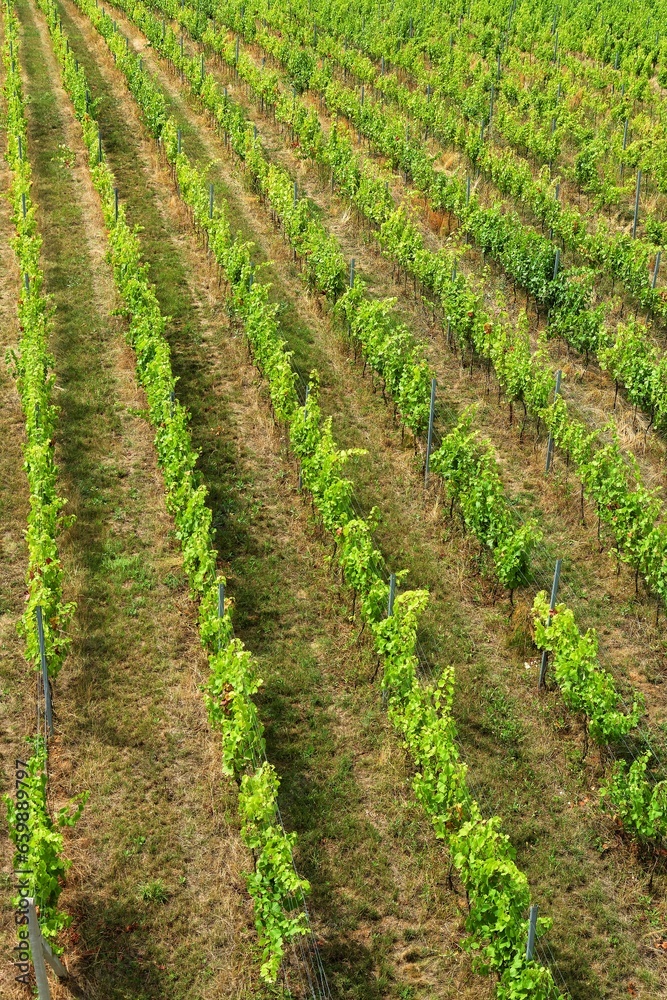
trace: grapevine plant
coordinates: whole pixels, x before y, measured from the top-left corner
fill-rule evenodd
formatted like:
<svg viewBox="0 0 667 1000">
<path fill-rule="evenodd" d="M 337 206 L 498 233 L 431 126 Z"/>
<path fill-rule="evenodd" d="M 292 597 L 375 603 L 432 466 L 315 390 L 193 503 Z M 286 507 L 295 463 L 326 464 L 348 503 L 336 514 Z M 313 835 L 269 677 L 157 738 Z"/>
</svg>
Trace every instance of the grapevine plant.
<svg viewBox="0 0 667 1000">
<path fill-rule="evenodd" d="M 650 771 L 647 777 L 648 764 L 654 760 L 650 751 L 638 756 L 630 765 L 624 760 L 615 761 L 611 775 L 602 787 L 600 792 L 603 804 L 622 824 L 631 833 L 641 841 L 654 844 L 661 845 L 667 835 L 667 782 L 664 778 L 656 780 Z"/>
<path fill-rule="evenodd" d="M 9 197 L 16 234 L 12 241 L 20 269 L 22 285 L 18 305 L 20 336 L 17 350 L 8 356 L 16 379 L 25 420 L 26 436 L 24 455 L 30 494 L 30 508 L 26 535 L 28 558 L 26 607 L 18 628 L 25 641 L 27 660 L 40 670 L 40 655 L 35 608 L 42 607 L 45 648 L 49 677 L 56 679 L 71 642 L 66 630 L 76 606 L 63 598 L 62 568 L 57 545 L 58 534 L 68 521 L 62 513 L 66 500 L 59 496 L 53 446 L 56 422 L 56 410 L 51 397 L 54 379 L 53 359 L 47 346 L 51 329 L 48 301 L 42 291 L 43 277 L 39 261 L 42 240 L 37 230 L 35 208 L 31 198 L 31 168 L 27 153 L 27 132 L 18 55 L 19 47 L 18 21 L 12 4 L 4 8 L 5 29 L 2 52 L 5 73 L 4 94 L 7 111 L 7 160 L 11 173 Z"/>
<path fill-rule="evenodd" d="M 174 121 L 166 118 L 160 134 L 167 160 L 173 165 L 179 190 L 193 212 L 195 222 L 204 229 L 227 282 L 231 307 L 243 324 L 256 365 L 267 381 L 276 420 L 286 427 L 292 447 L 301 464 L 303 486 L 310 491 L 323 522 L 336 541 L 336 554 L 348 582 L 358 592 L 361 616 L 372 632 L 375 648 L 384 665 L 383 686 L 387 692 L 391 716 L 416 754 L 422 773 L 418 793 L 432 817 L 436 829 L 447 841 L 471 901 L 466 945 L 478 958 L 479 971 L 496 973 L 499 978 L 498 996 L 506 1000 L 518 1000 L 528 995 L 546 1000 L 558 995 L 548 970 L 525 958 L 526 916 L 529 894 L 525 877 L 516 867 L 507 837 L 499 829 L 499 819 L 484 820 L 465 786 L 465 769 L 458 759 L 451 710 L 451 675 L 447 672 L 438 688 L 430 689 L 417 682 L 416 636 L 419 620 L 429 598 L 426 591 L 399 593 L 391 617 L 386 616 L 388 592 L 386 567 L 372 540 L 373 520 L 356 517 L 350 503 L 352 485 L 343 472 L 351 453 L 338 449 L 332 437 L 330 421 L 321 420 L 316 376 L 312 376 L 305 404 L 300 401 L 274 307 L 268 302 L 267 287 L 254 277 L 249 246 L 232 237 L 226 217 L 218 206 L 209 218 L 206 179 L 180 150 Z M 277 782 L 271 768 L 265 765 L 252 772 L 246 771 L 241 778 L 241 808 L 244 839 L 256 851 L 257 869 L 249 881 L 258 923 L 275 919 L 275 907 L 266 890 L 296 892 L 283 842 L 275 824 L 275 813 L 266 803 L 276 792 Z M 238 685 L 223 666 L 207 692 L 218 718 L 237 697 Z M 113 24 L 90 0 L 77 0 L 80 7 L 107 40 L 123 71 L 125 45 L 115 45 Z M 265 956 L 263 975 L 270 980 L 275 974 L 283 939 L 273 939 L 273 924 L 264 932 Z M 206 590 L 201 605 L 203 618 L 214 605 L 214 590 Z M 294 934 L 303 930 L 300 915 L 291 924 Z M 288 919 L 288 905 L 281 908 L 282 920 Z M 216 641 L 207 625 L 206 641 Z M 229 733 L 237 734 L 236 723 L 229 723 Z M 243 680 L 248 691 L 258 682 Z M 273 849 L 276 834 L 280 848 Z"/>
<path fill-rule="evenodd" d="M 59 810 L 54 821 L 50 815 L 47 804 L 47 751 L 44 739 L 36 736 L 32 741 L 32 752 L 24 766 L 17 769 L 17 785 L 16 804 L 7 793 L 3 797 L 6 806 L 9 835 L 16 849 L 14 863 L 23 884 L 24 897 L 32 897 L 38 909 L 40 930 L 45 938 L 55 942 L 59 932 L 71 924 L 71 916 L 57 909 L 63 881 L 72 862 L 63 858 L 63 829 L 74 825 L 80 817 L 89 793 L 81 793 L 70 805 Z M 11 901 L 15 907 L 20 907 L 22 900 L 18 896 Z M 54 951 L 63 950 L 54 944 Z"/>
<path fill-rule="evenodd" d="M 527 581 L 530 548 L 542 539 L 541 533 L 532 519 L 519 526 L 517 516 L 508 505 L 495 460 L 489 448 L 480 448 L 475 441 L 476 432 L 470 430 L 475 408 L 470 408 L 461 418 L 455 428 L 445 436 L 439 448 L 431 457 L 431 467 L 442 476 L 453 506 L 458 503 L 466 527 L 491 551 L 498 579 L 510 592 Z"/>
<path fill-rule="evenodd" d="M 43 275 L 40 263 L 41 240 L 36 223 L 36 207 L 31 197 L 31 167 L 28 155 L 26 120 L 19 59 L 20 41 L 18 20 L 12 2 L 2 5 L 3 27 L 2 59 L 5 71 L 4 92 L 6 110 L 7 160 L 10 170 L 9 198 L 16 235 L 12 241 L 23 283 L 18 303 L 20 337 L 17 351 L 10 354 L 25 421 L 24 467 L 28 478 L 30 505 L 26 535 L 28 558 L 26 609 L 19 623 L 27 660 L 39 671 L 41 664 L 35 608 L 42 608 L 45 652 L 49 679 L 56 679 L 71 642 L 66 630 L 76 605 L 63 599 L 63 574 L 56 539 L 66 520 L 62 513 L 66 501 L 58 495 L 53 443 L 56 426 L 56 409 L 52 402 L 53 360 L 47 347 L 51 328 L 49 306 L 43 291 Z M 15 803 L 7 793 L 3 797 L 6 806 L 9 835 L 15 847 L 14 867 L 20 874 L 21 894 L 12 900 L 14 906 L 21 907 L 26 897 L 35 898 L 42 935 L 54 942 L 60 930 L 69 925 L 71 918 L 57 907 L 62 884 L 70 863 L 63 856 L 63 828 L 76 823 L 88 794 L 81 795 L 70 808 L 61 809 L 53 821 L 47 806 L 47 748 L 42 737 L 32 740 L 32 752 L 27 762 L 17 762 Z"/>
<path fill-rule="evenodd" d="M 643 711 L 643 701 L 640 694 L 634 693 L 631 707 L 625 708 L 612 676 L 602 669 L 597 661 L 598 637 L 594 628 L 581 635 L 571 610 L 559 603 L 550 614 L 547 594 L 541 591 L 535 598 L 532 611 L 535 629 L 535 640 L 538 648 L 552 654 L 555 677 L 568 707 L 583 716 L 593 738 L 601 745 L 616 744 L 637 727 Z M 667 781 L 655 777 L 654 770 L 648 770 L 649 764 L 655 764 L 652 752 L 645 752 L 628 765 L 624 759 L 615 760 L 610 775 L 600 789 L 602 806 L 615 815 L 628 832 L 641 841 L 659 846 L 667 831 Z"/>
<path fill-rule="evenodd" d="M 631 709 L 625 713 L 621 708 L 621 699 L 611 675 L 600 668 L 597 657 L 599 640 L 594 628 L 581 635 L 571 610 L 560 603 L 550 614 L 547 594 L 543 591 L 536 595 L 532 610 L 535 629 L 535 641 L 539 649 L 552 653 L 554 674 L 566 704 L 572 711 L 583 714 L 594 740 L 603 744 L 620 740 L 636 727 L 643 709 L 641 696 L 635 695 Z"/>
</svg>

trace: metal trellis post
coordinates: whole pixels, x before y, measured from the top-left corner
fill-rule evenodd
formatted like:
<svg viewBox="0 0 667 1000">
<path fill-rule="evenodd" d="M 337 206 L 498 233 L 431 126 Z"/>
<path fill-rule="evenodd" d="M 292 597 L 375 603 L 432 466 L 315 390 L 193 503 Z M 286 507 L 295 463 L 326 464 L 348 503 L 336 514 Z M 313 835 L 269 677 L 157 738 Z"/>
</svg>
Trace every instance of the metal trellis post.
<svg viewBox="0 0 667 1000">
<path fill-rule="evenodd" d="M 558 588 L 561 569 L 562 559 L 559 558 L 556 563 L 551 593 L 549 612 L 547 620 L 547 627 L 549 626 L 555 606 Z M 547 650 L 543 650 L 538 681 L 538 691 L 542 688 L 544 684 L 548 659 L 548 654 Z"/>
<path fill-rule="evenodd" d="M 526 953 L 526 961 L 532 961 L 533 959 L 536 935 L 538 911 L 538 904 L 534 904 L 530 906 L 529 917 L 529 926 Z"/>
<path fill-rule="evenodd" d="M 547 445 L 547 451 L 545 473 L 549 472 L 553 457 L 553 445 L 554 445 L 552 432 L 550 432 Z M 558 370 L 556 373 L 556 378 L 554 394 L 554 402 L 559 394 L 561 385 L 562 371 Z"/>
<path fill-rule="evenodd" d="M 636 190 L 635 199 L 634 217 L 633 221 L 632 238 L 636 238 L 636 234 L 638 219 L 641 188 L 642 169 L 640 167 L 637 172 Z"/>
<path fill-rule="evenodd" d="M 53 725 L 52 708 L 48 672 L 48 668 L 45 649 L 42 609 L 39 605 L 36 608 L 36 616 L 43 687 L 44 693 L 46 718 L 49 735 L 53 737 Z"/>
<path fill-rule="evenodd" d="M 427 441 L 424 482 L 428 486 L 430 457 L 432 442 L 434 417 L 436 390 L 437 383 L 435 378 L 433 378 L 431 384 L 430 406 Z"/>
</svg>

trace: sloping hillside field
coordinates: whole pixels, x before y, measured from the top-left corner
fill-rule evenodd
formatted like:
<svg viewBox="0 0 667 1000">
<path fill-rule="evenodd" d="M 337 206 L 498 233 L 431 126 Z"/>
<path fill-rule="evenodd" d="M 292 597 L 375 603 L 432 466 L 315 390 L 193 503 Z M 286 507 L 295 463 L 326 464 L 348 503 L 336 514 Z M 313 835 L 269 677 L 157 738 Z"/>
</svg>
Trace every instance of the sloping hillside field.
<svg viewBox="0 0 667 1000">
<path fill-rule="evenodd" d="M 380 0 L 0 0 L 0 49 L 0 615 L 2 883 L 0 993 L 7 1000 L 559 1000 L 667 999 L 667 3 L 663 0 Z"/>
</svg>

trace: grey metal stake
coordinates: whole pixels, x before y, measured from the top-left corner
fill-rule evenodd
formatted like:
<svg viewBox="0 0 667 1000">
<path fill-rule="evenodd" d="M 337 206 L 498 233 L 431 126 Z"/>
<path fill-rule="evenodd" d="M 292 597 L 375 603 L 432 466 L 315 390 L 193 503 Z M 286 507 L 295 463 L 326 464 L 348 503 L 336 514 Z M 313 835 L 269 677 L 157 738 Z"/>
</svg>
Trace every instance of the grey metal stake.
<svg viewBox="0 0 667 1000">
<path fill-rule="evenodd" d="M 652 288 L 655 289 L 656 287 L 659 270 L 661 258 L 661 252 L 662 251 L 658 250 L 656 256 L 655 264 L 654 269 L 652 280 Z"/>
<path fill-rule="evenodd" d="M 37 952 L 41 952 L 42 959 L 49 964 L 59 978 L 66 978 L 70 975 L 67 970 L 56 955 L 54 955 L 50 947 L 42 934 L 39 924 L 36 911 L 35 902 L 33 897 L 27 897 L 29 929 L 29 935 L 31 951 L 34 956 Z M 33 945 L 33 935 L 38 943 L 36 950 Z"/>
<path fill-rule="evenodd" d="M 240 44 L 240 40 L 238 36 L 237 35 L 236 41 L 236 45 L 235 62 L 236 66 L 238 66 L 239 58 Z"/>
<path fill-rule="evenodd" d="M 213 219 L 214 199 L 214 187 L 213 183 L 209 183 L 209 219 Z"/>
<path fill-rule="evenodd" d="M 181 34 L 180 39 L 180 52 L 181 58 L 183 58 L 184 50 L 184 39 L 183 34 Z"/>
<path fill-rule="evenodd" d="M 33 898 L 29 896 L 28 901 L 29 940 L 39 1000 L 51 1000 L 50 992 L 42 946 L 42 939 Z"/>
<path fill-rule="evenodd" d="M 555 199 L 558 203 L 559 200 L 560 188 L 560 183 L 556 183 L 555 194 Z"/>
<path fill-rule="evenodd" d="M 54 955 L 46 940 L 45 940 L 42 935 L 41 940 L 43 956 L 47 964 L 49 964 L 59 978 L 66 978 L 70 975 L 67 970 L 60 961 L 58 957 Z"/>
<path fill-rule="evenodd" d="M 218 617 L 221 618 L 224 616 L 225 584 L 223 582 L 219 582 L 218 587 Z"/>
<path fill-rule="evenodd" d="M 22 215 L 25 220 L 27 213 L 27 207 L 26 196 L 25 192 L 22 192 L 21 197 L 22 211 Z"/>
<path fill-rule="evenodd" d="M 470 199 L 471 187 L 471 179 L 468 174 L 466 177 L 466 205 L 469 204 Z"/>
<path fill-rule="evenodd" d="M 553 459 L 553 437 L 550 432 L 548 440 L 545 473 L 548 473 Z M 556 377 L 554 395 L 554 402 L 559 394 L 560 390 L 562 371 L 558 370 L 556 373 Z"/>
<path fill-rule="evenodd" d="M 624 123 L 623 142 L 622 148 L 625 152 L 626 146 L 627 148 L 628 130 L 629 120 L 630 119 L 626 118 Z"/>
<path fill-rule="evenodd" d="M 636 232 L 638 220 L 641 185 L 642 169 L 639 167 L 637 174 L 635 204 L 633 224 L 632 236 L 633 240 L 636 236 Z"/>
<path fill-rule="evenodd" d="M 361 86 L 360 104 L 363 108 L 364 103 L 365 89 L 363 83 Z"/>
<path fill-rule="evenodd" d="M 42 608 L 38 605 L 36 608 L 36 616 L 41 666 L 44 693 L 46 717 L 49 735 L 53 736 L 53 725 L 52 710 L 45 645 L 43 623 Z"/>
<path fill-rule="evenodd" d="M 350 263 L 349 280 L 349 284 L 351 288 L 354 284 L 355 268 L 355 259 L 351 258 Z"/>
<path fill-rule="evenodd" d="M 307 384 L 305 389 L 304 408 L 304 416 L 307 412 L 307 405 L 309 394 L 309 384 Z M 300 469 L 298 479 L 298 489 L 301 490 L 302 486 L 302 474 Z"/>
<path fill-rule="evenodd" d="M 560 248 L 556 248 L 555 255 L 554 263 L 553 274 L 552 280 L 555 280 L 559 272 L 560 264 Z"/>
<path fill-rule="evenodd" d="M 529 923 L 528 938 L 526 952 L 526 961 L 532 961 L 533 959 L 534 949 L 536 936 L 538 909 L 537 903 L 530 906 L 529 917 Z"/>
<path fill-rule="evenodd" d="M 118 220 L 119 199 L 119 195 L 118 188 L 114 186 L 114 212 L 115 222 L 119 221 Z"/>
<path fill-rule="evenodd" d="M 554 576 L 552 586 L 549 612 L 547 622 L 547 627 L 549 626 L 555 606 L 559 582 L 562 559 L 556 561 Z M 548 660 L 548 654 L 547 650 L 543 650 L 538 681 L 538 691 L 544 686 L 545 678 Z"/>
<path fill-rule="evenodd" d="M 424 484 L 428 486 L 430 456 L 432 443 L 434 417 L 436 390 L 437 382 L 433 377 L 431 384 L 431 391 L 428 430 L 425 467 Z"/>
<path fill-rule="evenodd" d="M 54 955 L 50 947 L 41 932 L 38 921 L 34 899 L 33 897 L 27 897 L 29 928 L 31 950 L 34 956 L 35 952 L 33 945 L 33 933 L 35 933 L 39 944 L 38 948 L 41 952 L 43 960 L 47 962 L 59 978 L 67 978 L 69 974 L 67 970 L 61 962 L 58 957 Z M 31 916 L 34 917 L 34 927 L 31 927 Z"/>
<path fill-rule="evenodd" d="M 494 99 L 494 85 L 492 81 L 490 91 L 489 121 L 490 124 L 493 115 Z"/>
<path fill-rule="evenodd" d="M 396 587 L 396 575 L 391 572 L 389 583 L 388 608 L 387 615 L 389 617 L 393 616 Z"/>
<path fill-rule="evenodd" d="M 26 272 L 24 275 L 24 284 L 25 290 L 28 294 L 30 291 L 30 281 L 29 276 Z"/>
</svg>

